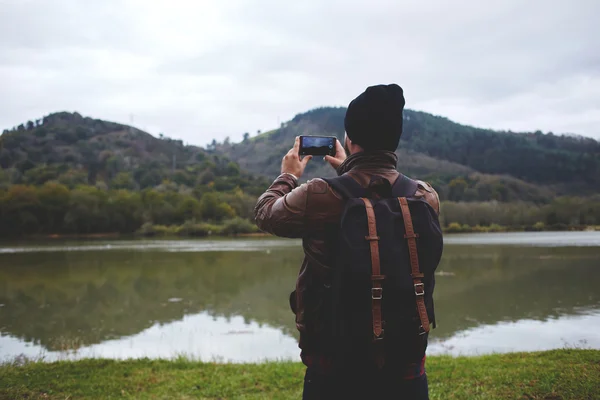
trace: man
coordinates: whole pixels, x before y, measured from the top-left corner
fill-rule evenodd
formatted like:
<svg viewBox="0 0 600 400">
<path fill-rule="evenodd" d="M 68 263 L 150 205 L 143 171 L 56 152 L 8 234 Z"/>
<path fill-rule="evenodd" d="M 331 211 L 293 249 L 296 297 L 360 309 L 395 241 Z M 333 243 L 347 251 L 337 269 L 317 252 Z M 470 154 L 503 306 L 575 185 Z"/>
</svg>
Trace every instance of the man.
<svg viewBox="0 0 600 400">
<path fill-rule="evenodd" d="M 304 399 L 361 398 L 381 399 L 386 398 L 428 399 L 428 389 L 424 366 L 426 342 L 429 320 L 435 325 L 431 296 L 434 282 L 433 273 L 441 256 L 441 231 L 437 220 L 439 213 L 439 198 L 430 184 L 405 178 L 396 171 L 397 157 L 395 153 L 402 131 L 404 99 L 402 90 L 397 84 L 372 86 L 350 103 L 345 118 L 345 148 L 338 142 L 335 156 L 326 156 L 325 160 L 337 171 L 338 176 L 350 177 L 363 188 L 375 204 L 382 196 L 388 199 L 398 182 L 406 182 L 414 188 L 404 197 L 427 205 L 431 215 L 415 221 L 415 228 L 433 226 L 434 236 L 424 236 L 419 239 L 419 252 L 413 256 L 429 266 L 426 273 L 414 272 L 410 276 L 410 266 L 403 267 L 412 289 L 414 279 L 415 292 L 409 300 L 403 300 L 405 309 L 410 309 L 412 321 L 421 317 L 420 331 L 414 335 L 415 345 L 409 344 L 409 353 L 393 353 L 394 337 L 384 338 L 383 331 L 393 331 L 392 299 L 383 302 L 383 317 L 387 320 L 382 323 L 380 313 L 376 316 L 375 307 L 381 308 L 382 288 L 374 281 L 372 290 L 373 322 L 383 326 L 376 329 L 373 343 L 386 342 L 387 347 L 378 349 L 374 365 L 362 356 L 354 358 L 355 346 L 342 352 L 328 351 L 342 341 L 330 333 L 330 322 L 341 318 L 329 308 L 334 271 L 343 269 L 338 263 L 346 256 L 333 244 L 332 235 L 339 238 L 342 220 L 346 215 L 349 198 L 360 196 L 345 195 L 335 180 L 313 179 L 299 186 L 298 181 L 311 157 L 299 158 L 299 137 L 282 161 L 281 174 L 259 199 L 255 209 L 256 223 L 262 230 L 281 237 L 302 238 L 305 256 L 290 303 L 296 315 L 296 324 L 300 334 L 301 359 L 307 367 L 304 386 Z M 412 234 L 412 226 L 401 225 L 402 235 L 396 248 L 387 251 L 381 243 L 374 251 L 382 251 L 382 264 L 401 248 L 406 250 L 397 262 L 407 265 L 409 261 L 407 241 L 419 234 Z M 390 206 L 401 223 L 411 215 L 401 214 L 397 199 L 390 199 Z M 379 235 L 375 233 L 359 236 L 369 241 L 354 247 L 367 248 L 372 241 L 379 242 Z M 423 308 L 428 314 L 415 312 L 415 298 L 426 297 Z M 382 284 L 387 297 L 395 295 L 385 287 L 394 283 L 389 279 Z M 377 231 L 389 222 L 387 218 L 377 218 Z M 394 262 L 382 266 L 383 272 L 391 275 Z M 384 279 L 384 275 L 373 271 L 373 279 Z M 362 222 L 354 223 L 345 229 L 351 230 Z M 427 247 L 428 237 L 432 238 L 433 246 Z M 364 210 L 361 214 L 366 228 L 366 215 Z M 379 253 L 375 261 L 379 270 Z M 411 205 L 410 213 L 419 206 Z M 365 199 L 363 209 L 370 200 Z M 352 297 L 344 302 L 353 302 Z M 397 354 L 410 354 L 405 357 Z"/>
</svg>

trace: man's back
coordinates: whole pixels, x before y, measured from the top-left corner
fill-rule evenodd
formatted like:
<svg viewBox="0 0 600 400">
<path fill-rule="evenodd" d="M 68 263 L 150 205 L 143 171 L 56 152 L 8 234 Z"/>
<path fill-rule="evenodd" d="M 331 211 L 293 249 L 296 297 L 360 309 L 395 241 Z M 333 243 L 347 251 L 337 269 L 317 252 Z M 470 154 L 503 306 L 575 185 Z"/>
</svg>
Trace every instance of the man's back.
<svg viewBox="0 0 600 400">
<path fill-rule="evenodd" d="M 326 395 L 338 397 L 341 384 L 354 390 L 371 387 L 376 381 L 381 388 L 389 387 L 399 380 L 409 382 L 401 385 L 405 394 L 416 390 L 422 395 L 410 397 L 427 399 L 427 383 L 424 368 L 425 356 L 412 360 L 393 370 L 387 367 L 380 371 L 373 371 L 367 366 L 359 372 L 355 368 L 351 375 L 355 378 L 358 372 L 362 379 L 351 380 L 355 385 L 349 383 L 349 370 L 339 375 L 330 351 L 330 341 L 325 340 L 330 312 L 324 301 L 338 256 L 331 244 L 332 232 L 339 228 L 345 201 L 324 179 L 314 179 L 298 187 L 298 179 L 311 156 L 299 159 L 299 139 L 282 161 L 282 173 L 259 199 L 255 209 L 255 218 L 258 226 L 264 231 L 283 237 L 302 238 L 305 256 L 296 283 L 296 290 L 290 295 L 290 305 L 296 316 L 296 325 L 300 333 L 301 358 L 307 367 L 304 398 L 322 398 Z M 379 124 L 380 112 L 374 114 L 374 119 L 363 114 L 374 107 L 364 108 L 361 102 L 368 101 L 359 97 L 350 105 L 346 118 L 347 137 L 345 141 L 352 155 L 346 158 L 344 150 L 338 141 L 335 157 L 326 156 L 327 161 L 337 170 L 338 175 L 348 175 L 363 187 L 370 186 L 374 177 L 391 187 L 400 175 L 396 170 L 397 157 L 395 153 L 401 131 L 401 108 L 399 114 L 399 125 L 384 116 L 385 125 Z M 377 88 L 368 95 L 377 99 L 373 102 L 393 115 L 396 92 L 400 91 L 401 107 L 403 100 L 400 87 L 391 85 L 391 89 Z M 417 181 L 412 199 L 422 199 L 431 207 L 436 220 L 439 213 L 439 200 L 436 192 L 426 183 Z M 360 129 L 365 122 L 376 128 L 377 135 L 371 135 Z M 387 126 L 394 137 L 387 137 Z M 351 109 L 358 109 L 355 113 L 350 114 Z M 350 140 L 351 133 L 357 141 Z"/>
</svg>

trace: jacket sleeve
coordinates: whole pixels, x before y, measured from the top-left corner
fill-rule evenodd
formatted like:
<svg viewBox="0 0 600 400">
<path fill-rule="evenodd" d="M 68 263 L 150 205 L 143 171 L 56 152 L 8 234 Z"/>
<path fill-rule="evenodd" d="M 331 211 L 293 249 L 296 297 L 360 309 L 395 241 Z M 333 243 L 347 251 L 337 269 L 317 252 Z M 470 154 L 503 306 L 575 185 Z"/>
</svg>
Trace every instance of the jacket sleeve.
<svg viewBox="0 0 600 400">
<path fill-rule="evenodd" d="M 281 174 L 258 200 L 254 210 L 255 221 L 258 227 L 263 231 L 282 237 L 296 238 L 303 237 L 306 232 L 306 223 L 305 219 L 308 195 L 308 185 L 304 184 L 300 186 L 295 178 L 287 174 Z"/>
</svg>

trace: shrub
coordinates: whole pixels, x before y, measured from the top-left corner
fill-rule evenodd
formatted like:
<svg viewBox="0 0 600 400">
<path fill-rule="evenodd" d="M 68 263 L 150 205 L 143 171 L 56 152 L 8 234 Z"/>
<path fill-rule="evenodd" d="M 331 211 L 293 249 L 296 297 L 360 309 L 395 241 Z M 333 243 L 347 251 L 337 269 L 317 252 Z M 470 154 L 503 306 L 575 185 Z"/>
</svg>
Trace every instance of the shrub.
<svg viewBox="0 0 600 400">
<path fill-rule="evenodd" d="M 549 226 L 549 230 L 554 231 L 567 231 L 569 227 L 567 224 L 563 223 L 556 223 Z"/>
<path fill-rule="evenodd" d="M 211 225 L 203 223 L 197 223 L 193 220 L 187 220 L 184 224 L 180 226 L 178 230 L 178 234 L 184 236 L 193 236 L 202 237 L 210 235 L 214 233 Z"/>
<path fill-rule="evenodd" d="M 538 221 L 532 226 L 530 230 L 535 231 L 544 231 L 546 228 L 546 226 L 544 222 Z"/>
<path fill-rule="evenodd" d="M 446 229 L 446 232 L 449 233 L 459 233 L 463 232 L 461 224 L 454 222 L 452 223 L 450 223 Z"/>
<path fill-rule="evenodd" d="M 488 229 L 488 232 L 505 232 L 507 229 L 504 227 L 497 224 L 491 224 Z"/>
<path fill-rule="evenodd" d="M 258 229 L 255 224 L 248 220 L 239 217 L 235 217 L 237 218 L 230 219 L 224 222 L 221 233 L 227 235 L 245 234 L 258 232 Z"/>
<path fill-rule="evenodd" d="M 141 228 L 137 232 L 136 234 L 149 237 L 158 236 L 174 235 L 178 233 L 179 229 L 177 226 L 155 225 L 149 222 L 143 224 Z"/>
<path fill-rule="evenodd" d="M 472 233 L 473 232 L 478 233 L 485 233 L 489 231 L 489 228 L 484 226 L 478 225 L 477 225 L 471 228 Z"/>
</svg>

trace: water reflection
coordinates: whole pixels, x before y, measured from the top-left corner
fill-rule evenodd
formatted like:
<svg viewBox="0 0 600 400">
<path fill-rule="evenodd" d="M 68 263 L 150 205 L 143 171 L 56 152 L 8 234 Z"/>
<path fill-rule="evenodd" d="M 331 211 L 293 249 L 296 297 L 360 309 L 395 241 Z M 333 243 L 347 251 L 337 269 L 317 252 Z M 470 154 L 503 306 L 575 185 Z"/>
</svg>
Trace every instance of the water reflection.
<svg viewBox="0 0 600 400">
<path fill-rule="evenodd" d="M 3 358 L 9 360 L 22 356 L 49 361 L 95 357 L 119 359 L 136 358 L 171 358 L 182 356 L 207 362 L 259 362 L 267 360 L 299 360 L 297 342 L 295 338 L 285 334 L 280 329 L 254 322 L 246 323 L 242 317 L 214 317 L 204 312 L 195 315 L 182 317 L 182 320 L 165 324 L 157 323 L 137 334 L 79 348 L 74 351 L 47 351 L 43 346 L 25 342 L 10 336 L 0 336 L 0 362 Z"/>
<path fill-rule="evenodd" d="M 83 243 L 87 250 L 72 251 L 78 244 L 68 243 L 69 251 L 57 251 L 62 245 L 52 244 L 53 251 L 38 251 L 49 246 L 34 246 L 35 252 L 5 251 L 0 257 L 0 356 L 16 353 L 27 342 L 32 352 L 42 349 L 52 352 L 77 347 L 106 357 L 118 354 L 165 356 L 169 349 L 204 359 L 222 357 L 227 360 L 255 361 L 259 358 L 297 356 L 293 318 L 286 299 L 294 283 L 302 253 L 296 242 L 276 241 L 239 240 L 235 241 L 160 241 L 127 243 L 115 242 L 112 249 L 106 249 L 107 243 Z M 523 334 L 517 349 L 535 349 L 539 332 L 550 329 L 558 333 L 548 340 L 556 347 L 563 347 L 562 337 L 573 338 L 572 328 L 562 322 L 566 316 L 588 317 L 600 309 L 600 247 L 519 247 L 512 245 L 450 245 L 446 246 L 444 257 L 439 269 L 435 299 L 438 328 L 432 333 L 433 347 L 444 344 L 440 349 L 459 348 L 468 353 L 470 348 L 487 351 L 510 346 L 511 326 L 529 326 L 536 334 Z M 226 335 L 223 329 L 253 332 Z M 486 338 L 493 347 L 478 345 L 479 338 Z M 584 330 L 581 337 L 593 343 L 595 339 Z M 600 331 L 597 315 L 589 322 Z M 222 243 L 226 251 L 213 251 Z"/>
<path fill-rule="evenodd" d="M 241 315 L 247 321 L 254 320 L 285 328 L 288 333 L 294 330 L 286 300 L 297 271 L 301 250 L 293 248 L 285 251 L 176 253 L 158 252 L 63 252 L 47 254 L 41 253 L 22 253 L 3 255 L 0 271 L 0 304 L 4 304 L 0 312 L 0 326 L 3 331 L 53 350 L 58 350 L 66 343 L 74 342 L 87 345 L 134 334 L 148 328 L 157 322 L 164 323 L 182 319 L 184 315 L 205 311 L 212 315 L 234 316 Z M 179 302 L 168 301 L 174 298 L 181 298 Z"/>
<path fill-rule="evenodd" d="M 157 251 L 180 252 L 237 251 L 258 251 L 282 247 L 289 247 L 296 242 L 273 239 L 251 240 L 237 240 L 219 239 L 215 240 L 126 240 L 109 242 L 99 241 L 67 241 L 57 244 L 50 244 L 46 243 L 38 244 L 27 242 L 16 242 L 0 248 L 0 254 L 19 253 L 55 252 L 92 251 L 114 251 L 118 250 L 131 251 Z"/>
<path fill-rule="evenodd" d="M 564 316 L 557 318 L 551 318 L 542 321 L 526 319 L 515 322 L 502 322 L 492 325 L 483 325 L 460 332 L 445 340 L 435 340 L 429 345 L 428 354 L 474 355 L 492 353 L 502 353 L 524 351 L 540 351 L 561 348 L 585 348 L 600 349 L 600 312 L 593 312 L 575 316 Z"/>
</svg>

